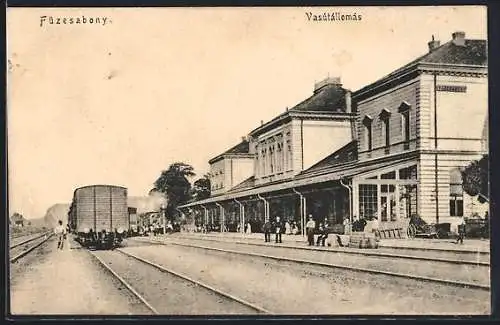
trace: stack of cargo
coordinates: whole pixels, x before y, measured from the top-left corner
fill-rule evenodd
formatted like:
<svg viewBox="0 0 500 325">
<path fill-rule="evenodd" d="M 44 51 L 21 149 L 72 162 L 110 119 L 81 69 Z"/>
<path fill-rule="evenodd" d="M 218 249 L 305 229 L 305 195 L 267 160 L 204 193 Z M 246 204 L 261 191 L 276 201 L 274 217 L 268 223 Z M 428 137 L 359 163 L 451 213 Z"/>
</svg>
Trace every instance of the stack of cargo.
<svg viewBox="0 0 500 325">
<path fill-rule="evenodd" d="M 349 247 L 358 248 L 378 248 L 378 241 L 375 236 L 375 233 L 361 232 L 353 232 L 350 234 L 349 243 Z"/>
</svg>

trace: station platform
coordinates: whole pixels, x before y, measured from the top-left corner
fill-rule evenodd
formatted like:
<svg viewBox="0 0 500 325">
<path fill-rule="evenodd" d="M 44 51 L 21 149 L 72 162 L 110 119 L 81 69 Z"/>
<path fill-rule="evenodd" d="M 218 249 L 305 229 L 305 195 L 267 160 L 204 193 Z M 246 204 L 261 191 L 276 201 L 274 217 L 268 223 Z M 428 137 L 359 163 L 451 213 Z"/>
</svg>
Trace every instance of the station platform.
<svg viewBox="0 0 500 325">
<path fill-rule="evenodd" d="M 452 239 L 427 239 L 416 238 L 412 239 L 380 239 L 379 243 L 379 247 L 398 249 L 440 250 L 442 251 L 471 252 L 490 253 L 490 241 L 486 239 L 485 240 L 477 239 L 464 239 L 463 244 L 456 244 L 456 240 Z M 274 245 L 274 234 L 271 234 L 271 243 L 264 243 L 264 235 L 260 233 L 245 234 L 239 233 L 215 233 L 182 232 L 172 234 L 167 236 L 182 238 L 190 238 L 245 242 L 254 243 L 261 243 L 264 245 Z M 330 247 L 307 246 L 307 238 L 301 235 L 282 235 L 282 244 L 279 246 L 285 246 L 302 247 L 312 249 L 327 249 Z M 338 247 L 335 240 L 331 241 L 334 235 L 330 234 L 329 239 L 332 245 L 331 248 Z M 160 238 L 164 236 L 159 235 Z"/>
</svg>

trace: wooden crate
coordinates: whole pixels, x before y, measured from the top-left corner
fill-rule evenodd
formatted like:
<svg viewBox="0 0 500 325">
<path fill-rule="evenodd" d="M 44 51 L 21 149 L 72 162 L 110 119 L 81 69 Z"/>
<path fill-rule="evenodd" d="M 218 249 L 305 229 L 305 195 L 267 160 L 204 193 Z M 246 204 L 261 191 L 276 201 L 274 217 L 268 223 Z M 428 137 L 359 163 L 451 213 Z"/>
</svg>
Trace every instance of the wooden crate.
<svg viewBox="0 0 500 325">
<path fill-rule="evenodd" d="M 360 232 L 352 232 L 350 236 L 349 243 L 349 247 L 358 248 L 376 248 L 378 247 L 378 243 L 376 238 L 375 233 Z"/>
<path fill-rule="evenodd" d="M 379 224 L 378 234 L 381 239 L 403 239 L 407 238 L 407 228 L 408 226 L 406 220 L 401 221 L 381 222 Z"/>
</svg>

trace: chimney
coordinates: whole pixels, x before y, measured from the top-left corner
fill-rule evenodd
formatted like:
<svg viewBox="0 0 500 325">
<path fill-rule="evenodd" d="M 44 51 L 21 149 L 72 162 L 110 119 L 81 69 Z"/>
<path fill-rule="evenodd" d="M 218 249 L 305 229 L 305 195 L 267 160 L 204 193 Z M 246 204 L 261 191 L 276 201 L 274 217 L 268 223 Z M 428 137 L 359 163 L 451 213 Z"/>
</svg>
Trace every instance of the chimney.
<svg viewBox="0 0 500 325">
<path fill-rule="evenodd" d="M 347 113 L 351 113 L 352 111 L 352 106 L 351 108 L 352 103 L 351 96 L 351 92 L 350 90 L 346 90 L 345 94 L 346 112 Z"/>
<path fill-rule="evenodd" d="M 248 141 L 248 137 L 246 136 L 242 136 L 241 139 L 242 142 Z"/>
<path fill-rule="evenodd" d="M 314 88 L 314 93 L 316 93 L 323 88 L 330 85 L 330 86 L 334 86 L 341 87 L 342 85 L 340 77 L 327 77 L 327 78 L 319 82 L 315 83 Z"/>
<path fill-rule="evenodd" d="M 432 39 L 429 43 L 428 41 L 429 52 L 431 52 L 433 51 L 440 46 L 440 42 L 439 40 L 435 40 L 434 35 L 432 35 Z"/>
<path fill-rule="evenodd" d="M 465 46 L 465 32 L 461 31 L 457 31 L 452 34 L 452 42 L 457 46 Z"/>
</svg>

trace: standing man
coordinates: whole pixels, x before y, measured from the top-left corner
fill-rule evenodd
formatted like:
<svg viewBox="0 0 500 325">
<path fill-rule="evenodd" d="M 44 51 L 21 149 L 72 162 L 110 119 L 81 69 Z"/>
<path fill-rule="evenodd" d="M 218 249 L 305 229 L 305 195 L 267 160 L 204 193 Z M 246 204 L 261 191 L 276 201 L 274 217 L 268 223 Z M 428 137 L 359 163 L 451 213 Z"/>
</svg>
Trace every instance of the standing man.
<svg viewBox="0 0 500 325">
<path fill-rule="evenodd" d="M 65 238 L 66 240 L 66 229 L 63 225 L 62 221 L 60 220 L 59 220 L 57 225 L 54 230 L 55 235 L 58 236 L 58 244 L 57 248 L 61 250 L 63 249 Z"/>
<path fill-rule="evenodd" d="M 281 221 L 279 216 L 276 216 L 275 223 L 274 222 L 275 238 L 275 242 L 278 243 L 282 243 L 282 236 L 283 226 L 283 222 Z"/>
<path fill-rule="evenodd" d="M 456 244 L 461 243 L 459 244 L 463 244 L 463 240 L 465 236 L 466 230 L 466 228 L 465 219 L 463 219 L 462 223 L 458 225 L 458 237 L 456 243 Z"/>
<path fill-rule="evenodd" d="M 308 222 L 306 224 L 306 229 L 308 241 L 308 245 L 310 246 L 314 246 L 314 233 L 316 226 L 316 224 L 314 220 L 313 221 L 313 217 L 310 213 Z"/>
<path fill-rule="evenodd" d="M 270 242 L 270 235 L 272 227 L 271 223 L 269 220 L 265 222 L 263 228 L 265 236 L 265 242 Z"/>
</svg>

